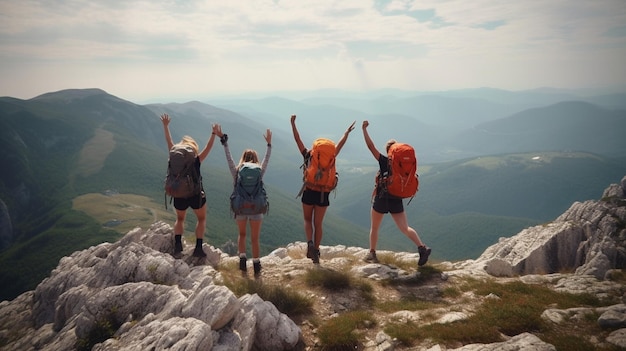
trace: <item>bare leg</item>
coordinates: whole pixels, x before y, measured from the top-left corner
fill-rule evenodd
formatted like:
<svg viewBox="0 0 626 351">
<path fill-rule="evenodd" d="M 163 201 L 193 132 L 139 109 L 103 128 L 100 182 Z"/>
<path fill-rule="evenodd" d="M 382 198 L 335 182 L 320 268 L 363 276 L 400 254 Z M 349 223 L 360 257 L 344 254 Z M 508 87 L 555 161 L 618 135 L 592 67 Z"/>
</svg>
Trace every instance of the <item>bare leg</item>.
<svg viewBox="0 0 626 351">
<path fill-rule="evenodd" d="M 262 223 L 262 220 L 251 220 L 250 222 L 251 232 L 251 236 L 252 252 L 253 258 L 259 258 L 260 256 L 260 244 L 259 242 Z"/>
<path fill-rule="evenodd" d="M 174 234 L 184 234 L 184 223 L 186 215 L 186 210 L 180 210 L 176 209 L 176 215 L 177 217 L 174 226 Z"/>
<path fill-rule="evenodd" d="M 323 221 L 326 211 L 328 207 L 326 206 L 315 206 L 313 210 L 314 230 L 314 240 L 315 248 L 318 249 L 321 243 L 323 235 Z"/>
<path fill-rule="evenodd" d="M 238 228 L 239 233 L 238 238 L 238 253 L 241 254 L 245 254 L 246 252 L 246 234 L 247 220 L 243 219 L 244 220 L 238 220 L 236 221 Z"/>
<path fill-rule="evenodd" d="M 307 241 L 311 241 L 313 237 L 313 214 L 314 206 L 312 205 L 302 204 L 303 209 L 304 225 L 305 233 Z"/>
<path fill-rule="evenodd" d="M 203 239 L 205 233 L 206 221 L 206 204 L 199 209 L 193 211 L 197 217 L 197 221 L 195 230 L 195 234 L 197 239 Z"/>
<path fill-rule="evenodd" d="M 411 227 L 408 226 L 408 222 L 407 219 L 406 214 L 404 211 L 400 213 L 392 213 L 391 215 L 400 231 L 419 247 L 424 245 L 416 231 Z"/>
<path fill-rule="evenodd" d="M 369 236 L 370 244 L 370 250 L 375 252 L 377 245 L 379 234 L 379 228 L 381 224 L 384 217 L 384 213 L 377 212 L 372 207 L 371 212 L 371 224 Z"/>
</svg>

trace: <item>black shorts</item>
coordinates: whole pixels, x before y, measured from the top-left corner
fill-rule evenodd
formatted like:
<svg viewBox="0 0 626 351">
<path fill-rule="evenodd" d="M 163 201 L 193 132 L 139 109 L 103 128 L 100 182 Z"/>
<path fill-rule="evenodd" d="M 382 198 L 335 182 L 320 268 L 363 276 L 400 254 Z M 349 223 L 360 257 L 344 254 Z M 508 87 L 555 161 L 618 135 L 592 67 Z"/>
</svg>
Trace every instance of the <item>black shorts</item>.
<svg viewBox="0 0 626 351">
<path fill-rule="evenodd" d="M 303 204 L 309 205 L 320 206 L 324 207 L 329 206 L 329 192 L 323 192 L 307 189 L 305 189 L 302 194 L 301 200 Z"/>
<path fill-rule="evenodd" d="M 206 199 L 204 191 L 200 191 L 202 192 L 197 195 L 189 198 L 175 198 L 173 199 L 175 209 L 183 211 L 190 207 L 195 210 L 202 208 L 206 202 Z"/>
<path fill-rule="evenodd" d="M 382 197 L 376 196 L 374 199 L 373 206 L 372 206 L 374 210 L 380 213 L 402 213 L 404 210 L 403 206 L 403 202 L 401 198 L 394 198 Z"/>
</svg>

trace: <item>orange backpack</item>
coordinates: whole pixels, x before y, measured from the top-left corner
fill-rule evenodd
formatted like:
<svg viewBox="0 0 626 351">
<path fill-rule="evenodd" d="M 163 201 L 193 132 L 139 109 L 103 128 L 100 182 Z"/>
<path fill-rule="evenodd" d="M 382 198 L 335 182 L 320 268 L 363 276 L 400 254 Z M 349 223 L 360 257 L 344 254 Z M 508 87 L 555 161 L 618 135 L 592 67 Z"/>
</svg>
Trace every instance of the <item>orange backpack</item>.
<svg viewBox="0 0 626 351">
<path fill-rule="evenodd" d="M 324 138 L 319 138 L 314 141 L 310 152 L 310 156 L 303 166 L 304 170 L 303 178 L 304 186 L 312 190 L 324 192 L 329 192 L 337 187 L 338 177 L 335 166 L 336 147 L 332 140 Z"/>
<path fill-rule="evenodd" d="M 388 173 L 377 177 L 378 186 L 381 186 L 389 195 L 400 198 L 409 198 L 414 196 L 418 190 L 419 186 L 419 181 L 417 173 L 417 158 L 413 147 L 408 144 L 400 143 L 395 143 L 388 149 Z"/>
</svg>

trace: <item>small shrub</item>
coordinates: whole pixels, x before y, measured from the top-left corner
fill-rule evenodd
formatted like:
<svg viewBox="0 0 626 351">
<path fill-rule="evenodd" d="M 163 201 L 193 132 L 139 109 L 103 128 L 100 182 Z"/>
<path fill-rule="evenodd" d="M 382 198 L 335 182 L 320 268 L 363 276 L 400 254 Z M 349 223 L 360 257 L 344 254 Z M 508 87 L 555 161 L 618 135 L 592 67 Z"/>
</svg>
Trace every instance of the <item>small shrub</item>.
<svg viewBox="0 0 626 351">
<path fill-rule="evenodd" d="M 308 269 L 305 275 L 305 281 L 307 285 L 314 287 L 322 287 L 331 291 L 340 291 L 351 287 L 351 279 L 349 274 L 328 269 Z"/>
<path fill-rule="evenodd" d="M 76 349 L 79 351 L 84 351 L 91 350 L 93 346 L 106 340 L 112 337 L 122 324 L 122 323 L 117 321 L 113 312 L 111 312 L 106 316 L 96 321 L 95 325 L 88 333 L 87 337 L 76 340 Z"/>
<path fill-rule="evenodd" d="M 340 315 L 327 321 L 318 328 L 318 336 L 322 346 L 322 350 L 327 351 L 354 350 L 358 348 L 359 342 L 361 336 L 357 329 L 365 329 L 370 328 L 376 325 L 376 321 L 371 312 L 365 311 L 351 311 Z"/>
</svg>

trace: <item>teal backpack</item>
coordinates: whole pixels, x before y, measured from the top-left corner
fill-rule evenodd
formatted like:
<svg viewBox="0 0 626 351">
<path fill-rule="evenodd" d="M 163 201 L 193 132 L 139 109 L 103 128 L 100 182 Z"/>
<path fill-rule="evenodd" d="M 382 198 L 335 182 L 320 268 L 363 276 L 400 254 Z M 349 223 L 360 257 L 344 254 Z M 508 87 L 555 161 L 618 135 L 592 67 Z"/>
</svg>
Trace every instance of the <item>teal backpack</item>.
<svg viewBox="0 0 626 351">
<path fill-rule="evenodd" d="M 259 164 L 246 162 L 241 165 L 237 173 L 233 192 L 230 197 L 231 203 L 231 210 L 236 215 L 250 215 L 267 213 L 269 208 L 269 204 L 261 176 L 262 170 Z"/>
</svg>

